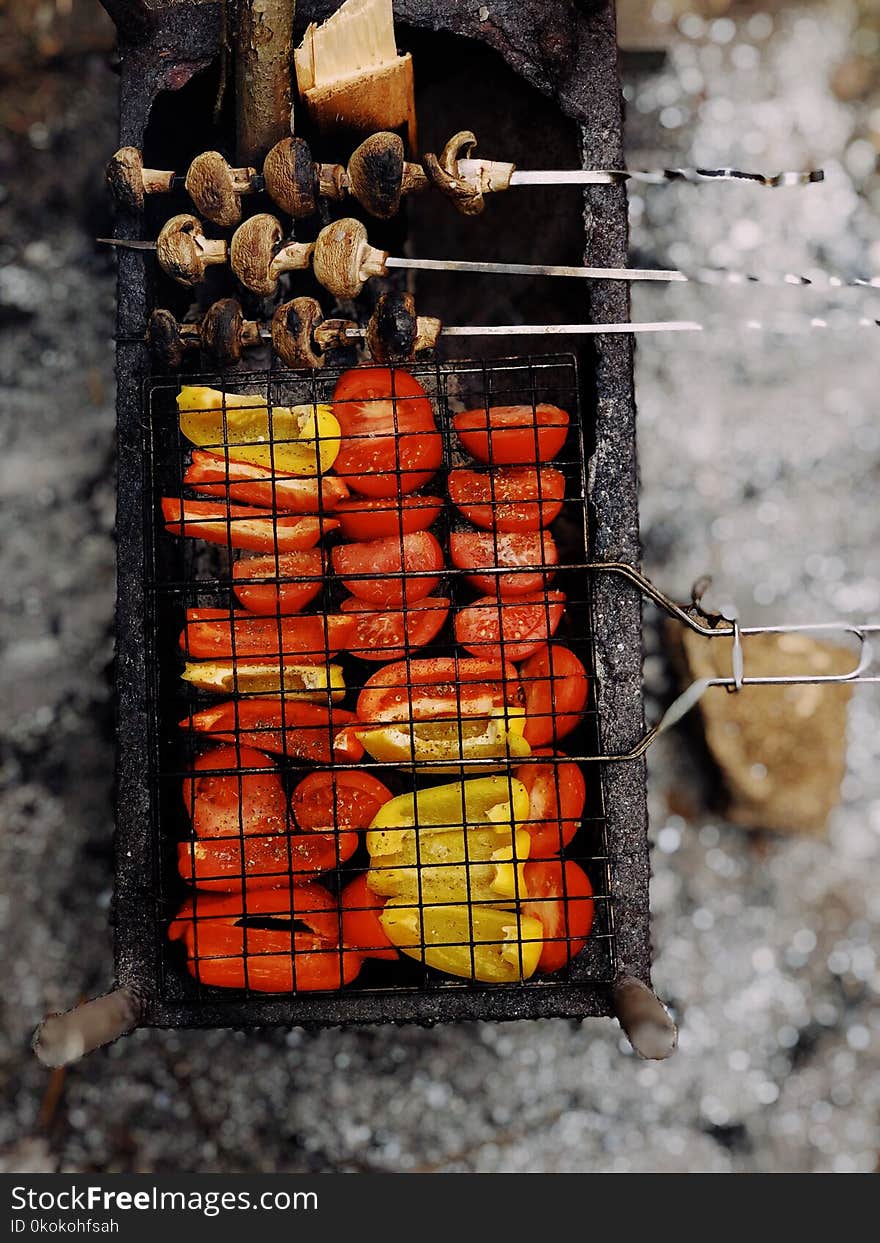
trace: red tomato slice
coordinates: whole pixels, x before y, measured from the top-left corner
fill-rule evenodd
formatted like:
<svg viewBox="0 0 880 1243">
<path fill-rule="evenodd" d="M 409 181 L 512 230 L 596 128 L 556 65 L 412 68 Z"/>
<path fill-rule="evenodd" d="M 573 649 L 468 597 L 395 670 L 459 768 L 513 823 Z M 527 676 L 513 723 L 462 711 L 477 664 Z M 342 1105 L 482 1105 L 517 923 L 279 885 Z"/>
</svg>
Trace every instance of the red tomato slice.
<svg viewBox="0 0 880 1243">
<path fill-rule="evenodd" d="M 401 537 L 393 536 L 384 539 L 338 546 L 332 552 L 333 567 L 346 589 L 359 599 L 387 607 L 413 604 L 429 595 L 438 585 L 439 577 L 435 572 L 444 569 L 443 550 L 434 535 L 426 530 Z"/>
<path fill-rule="evenodd" d="M 277 514 L 270 509 L 203 501 L 193 501 L 172 497 L 162 497 L 161 506 L 167 529 L 171 535 L 192 537 L 229 548 L 260 552 L 286 552 L 313 547 L 321 537 L 339 526 L 338 520 L 325 518 Z"/>
<path fill-rule="evenodd" d="M 211 838 L 242 834 L 283 832 L 287 829 L 286 800 L 279 773 L 272 760 L 260 752 L 247 747 L 224 746 L 216 748 L 198 756 L 193 765 L 193 775 L 183 778 L 183 799 L 197 838 Z M 246 773 L 245 769 L 268 769 L 267 773 Z"/>
<path fill-rule="evenodd" d="M 368 828 L 380 808 L 393 797 L 385 785 L 369 773 L 353 771 L 339 770 L 311 773 L 298 784 L 291 797 L 291 806 L 296 823 L 303 832 L 336 832 L 340 830 L 362 830 Z"/>
<path fill-rule="evenodd" d="M 191 463 L 182 481 L 196 492 L 219 499 L 266 507 L 282 512 L 317 514 L 330 511 L 349 496 L 349 489 L 341 479 L 326 475 L 320 478 L 291 476 L 253 463 L 236 461 L 200 450 L 193 450 Z"/>
<path fill-rule="evenodd" d="M 530 405 L 502 406 L 464 411 L 453 415 L 453 425 L 465 449 L 481 463 L 496 465 L 527 465 L 551 460 L 560 452 L 566 440 L 569 422 L 569 414 L 557 406 L 541 403 L 534 408 Z"/>
<path fill-rule="evenodd" d="M 237 561 L 233 567 L 234 590 L 239 603 L 252 612 L 260 614 L 297 613 L 321 591 L 324 557 L 320 550 L 310 549 L 274 556 L 256 557 Z M 255 583 L 246 581 L 251 579 L 266 580 Z"/>
<path fill-rule="evenodd" d="M 342 727 L 355 721 L 355 714 L 343 709 L 329 709 L 320 705 L 277 698 L 260 697 L 255 699 L 236 699 L 212 706 L 180 721 L 180 727 L 211 735 L 215 740 L 233 743 L 243 741 L 269 752 L 316 763 L 328 764 L 333 759 L 333 737 Z"/>
<path fill-rule="evenodd" d="M 454 566 L 466 570 L 476 570 L 536 566 L 549 568 L 536 570 L 518 569 L 514 572 L 498 574 L 467 574 L 468 581 L 484 594 L 494 596 L 497 592 L 504 600 L 538 592 L 552 579 L 558 556 L 556 544 L 551 534 L 545 530 L 537 532 L 455 532 L 450 535 L 450 555 Z"/>
<path fill-rule="evenodd" d="M 442 499 L 435 496 L 403 496 L 394 498 L 373 498 L 357 497 L 340 503 L 333 515 L 339 519 L 342 536 L 349 540 L 366 541 L 394 536 L 399 537 L 429 528 L 439 516 L 443 507 Z"/>
<path fill-rule="evenodd" d="M 357 833 L 342 834 L 275 834 L 263 837 L 230 837 L 178 843 L 178 870 L 182 878 L 194 887 L 215 892 L 241 893 L 243 883 L 248 890 L 274 888 L 283 878 L 291 878 L 294 885 L 314 880 L 318 874 L 331 870 L 351 857 L 358 845 Z"/>
<path fill-rule="evenodd" d="M 531 838 L 530 859 L 539 859 L 559 855 L 578 830 L 585 806 L 586 792 L 584 776 L 579 766 L 558 754 L 557 762 L 542 764 L 527 763 L 517 768 L 515 775 L 526 787 L 530 795 L 529 820 L 525 826 Z M 533 756 L 552 756 L 553 752 L 546 749 L 533 750 Z"/>
<path fill-rule="evenodd" d="M 588 695 L 589 684 L 586 671 L 578 657 L 565 646 L 553 645 L 542 648 L 523 664 L 520 671 L 525 692 L 526 706 L 526 721 L 524 736 L 533 748 L 558 741 L 573 731 L 583 717 Z"/>
<path fill-rule="evenodd" d="M 370 890 L 366 882 L 366 876 L 362 875 L 351 882 L 344 888 L 340 896 L 340 906 L 342 910 L 343 943 L 370 958 L 397 960 L 398 953 L 382 927 L 379 915 L 385 904 L 384 899 Z"/>
<path fill-rule="evenodd" d="M 521 911 L 540 920 L 544 928 L 545 938 L 538 967 L 539 971 L 549 973 L 557 971 L 583 949 L 592 926 L 594 917 L 593 888 L 585 872 L 573 861 L 543 860 L 524 864 L 524 880 L 529 899 L 521 904 Z"/>
<path fill-rule="evenodd" d="M 433 640 L 443 628 L 449 613 L 450 601 L 446 598 L 432 596 L 407 605 L 406 610 L 382 610 L 375 605 L 353 597 L 343 601 L 340 607 L 342 613 L 356 623 L 355 634 L 346 642 L 346 648 L 352 655 L 368 661 L 385 662 L 399 660 Z"/>
<path fill-rule="evenodd" d="M 386 666 L 368 679 L 358 698 L 357 715 L 359 721 L 367 723 L 386 723 L 432 719 L 483 718 L 507 705 L 522 705 L 522 692 L 514 667 L 500 662 L 459 658 L 433 658 L 398 662 Z"/>
<path fill-rule="evenodd" d="M 504 659 L 516 662 L 526 659 L 538 651 L 559 626 L 564 612 L 566 596 L 560 591 L 548 591 L 544 593 L 521 597 L 512 602 L 504 602 L 493 596 L 483 596 L 459 611 L 455 619 L 455 636 L 460 645 L 473 655 L 488 660 Z"/>
<path fill-rule="evenodd" d="M 526 467 L 502 467 L 489 472 L 478 472 L 460 468 L 451 471 L 448 478 L 448 491 L 450 498 L 468 520 L 483 529 L 503 531 L 533 531 L 549 525 L 560 513 L 564 501 L 565 479 L 561 472 L 552 467 L 536 468 Z"/>
<path fill-rule="evenodd" d="M 221 609 L 207 609 L 187 608 L 186 625 L 180 637 L 180 647 L 192 658 L 219 658 L 296 656 L 296 663 L 323 664 L 348 645 L 357 629 L 352 619 L 336 614 L 320 616 L 263 617 Z"/>
<path fill-rule="evenodd" d="M 432 406 L 422 386 L 406 371 L 375 367 L 352 369 L 341 376 L 334 391 L 333 411 L 341 427 L 341 446 L 333 469 L 354 491 L 366 496 L 385 497 L 412 492 L 430 479 L 442 462 L 442 438 L 436 427 Z"/>
</svg>

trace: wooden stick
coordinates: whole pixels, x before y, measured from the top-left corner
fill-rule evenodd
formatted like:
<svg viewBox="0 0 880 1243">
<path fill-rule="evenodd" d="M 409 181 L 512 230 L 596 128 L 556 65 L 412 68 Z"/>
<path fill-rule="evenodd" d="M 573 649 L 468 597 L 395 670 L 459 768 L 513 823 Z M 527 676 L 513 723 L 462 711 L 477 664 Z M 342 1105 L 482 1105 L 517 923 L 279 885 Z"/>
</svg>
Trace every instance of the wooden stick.
<svg viewBox="0 0 880 1243">
<path fill-rule="evenodd" d="M 291 131 L 291 59 L 294 0 L 240 0 L 238 7 L 238 26 L 236 46 L 236 127 L 238 160 L 243 166 L 258 163 L 269 149 Z"/>
</svg>

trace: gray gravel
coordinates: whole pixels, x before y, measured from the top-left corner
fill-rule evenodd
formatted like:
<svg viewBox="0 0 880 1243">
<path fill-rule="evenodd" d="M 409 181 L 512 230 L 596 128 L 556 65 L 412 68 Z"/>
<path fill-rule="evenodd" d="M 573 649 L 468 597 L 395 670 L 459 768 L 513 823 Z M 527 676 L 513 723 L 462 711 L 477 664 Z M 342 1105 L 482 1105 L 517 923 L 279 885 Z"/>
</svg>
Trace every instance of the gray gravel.
<svg viewBox="0 0 880 1243">
<path fill-rule="evenodd" d="M 503 1170 L 508 1171 L 872 1171 L 880 1148 L 880 972 L 874 955 L 880 923 L 880 794 L 877 691 L 857 692 L 852 713 L 848 776 L 826 842 L 746 835 L 702 809 L 696 757 L 678 735 L 650 753 L 657 986 L 681 1022 L 681 1052 L 662 1066 L 637 1063 L 609 1021 L 302 1034 L 139 1033 L 71 1070 L 47 1125 L 38 1120 L 49 1078 L 28 1052 L 30 1033 L 46 1008 L 63 1008 L 107 985 L 111 970 L 109 935 L 112 742 L 108 666 L 112 649 L 112 272 L 87 239 L 102 231 L 100 196 L 86 185 L 113 143 L 113 79 L 99 56 L 74 65 L 64 114 L 28 135 L 1 138 L 0 163 L 23 161 L 37 200 L 52 205 L 52 238 L 10 181 L 0 207 L 0 375 L 4 393 L 0 487 L 4 513 L 0 629 L 0 865 L 4 960 L 0 1169 L 131 1171 Z M 769 338 L 729 330 L 729 321 L 807 307 L 817 316 L 833 305 L 822 292 L 695 289 L 638 292 L 633 316 L 711 319 L 718 329 L 699 338 L 645 339 L 638 352 L 644 538 L 648 573 L 678 595 L 703 571 L 715 573 L 717 601 L 733 600 L 748 621 L 880 617 L 880 560 L 875 519 L 880 440 L 868 330 Z M 682 19 L 663 70 L 630 77 L 631 164 L 740 162 L 770 169 L 816 163 L 830 172 L 824 187 L 776 193 L 741 187 L 647 189 L 632 202 L 636 253 L 669 263 L 835 269 L 851 274 L 880 269 L 879 203 L 871 143 L 880 131 L 880 92 L 842 103 L 829 88 L 830 76 L 872 37 L 854 5 L 819 3 L 775 17 Z M 655 650 L 647 667 L 651 712 L 669 690 L 664 664 Z M 877 310 L 877 295 L 855 290 L 834 295 L 833 306 Z"/>
</svg>

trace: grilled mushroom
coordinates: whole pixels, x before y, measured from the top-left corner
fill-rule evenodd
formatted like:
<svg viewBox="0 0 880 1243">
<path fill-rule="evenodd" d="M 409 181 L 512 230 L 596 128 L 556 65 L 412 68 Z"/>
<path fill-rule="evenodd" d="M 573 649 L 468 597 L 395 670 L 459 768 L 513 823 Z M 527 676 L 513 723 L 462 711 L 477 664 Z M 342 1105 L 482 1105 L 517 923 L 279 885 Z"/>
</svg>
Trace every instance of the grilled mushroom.
<svg viewBox="0 0 880 1243">
<path fill-rule="evenodd" d="M 225 263 L 227 256 L 227 246 L 224 241 L 205 238 L 201 223 L 194 215 L 180 214 L 167 221 L 160 232 L 157 241 L 157 258 L 164 271 L 176 281 L 184 286 L 193 286 L 201 282 L 209 265 Z"/>
<path fill-rule="evenodd" d="M 458 162 L 462 157 L 469 158 L 476 145 L 476 137 L 472 131 L 459 131 L 447 142 L 439 158 L 433 152 L 423 155 L 424 171 L 430 182 L 451 200 L 459 212 L 466 215 L 481 214 L 485 206 L 484 191 L 490 188 L 507 188 L 502 184 L 506 172 L 506 185 L 515 166 L 485 161 L 478 161 L 480 170 L 477 177 L 469 177 L 463 174 Z M 493 185 L 491 174 L 494 169 L 498 174 L 498 185 Z"/>
<path fill-rule="evenodd" d="M 366 139 L 353 152 L 346 170 L 351 194 L 372 215 L 381 219 L 390 219 L 399 211 L 402 195 L 425 188 L 429 183 L 420 166 L 404 161 L 404 142 L 398 134 L 391 132 L 379 132 Z"/>
<path fill-rule="evenodd" d="M 365 338 L 367 347 L 374 360 L 382 363 L 411 361 L 418 351 L 433 348 L 438 340 L 442 325 L 438 318 L 416 316 L 414 299 L 411 293 L 400 291 L 392 291 L 381 295 L 366 329 Z"/>
<path fill-rule="evenodd" d="M 111 159 L 106 168 L 106 178 L 111 191 L 118 202 L 131 211 L 143 211 L 145 193 L 167 192 L 171 189 L 174 176 L 173 172 L 163 171 L 144 168 L 141 152 L 135 147 L 128 146 L 119 149 Z"/>
<path fill-rule="evenodd" d="M 325 361 L 324 353 L 315 347 L 314 330 L 323 321 L 321 308 L 317 300 L 307 297 L 298 297 L 279 306 L 273 314 L 271 327 L 273 348 L 285 366 L 296 369 L 314 369 L 322 367 Z"/>
<path fill-rule="evenodd" d="M 236 276 L 246 288 L 265 297 L 274 292 L 278 278 L 285 271 L 307 268 L 314 244 L 292 242 L 282 246 L 283 232 L 281 224 L 274 216 L 263 213 L 252 217 L 241 225 L 233 235 L 230 248 L 230 264 Z"/>
<path fill-rule="evenodd" d="M 224 298 L 214 302 L 207 310 L 201 322 L 201 343 L 203 351 L 222 362 L 236 362 L 241 358 L 243 347 L 259 344 L 261 340 L 260 327 L 256 321 L 245 321 L 240 303 L 234 298 Z"/>
<path fill-rule="evenodd" d="M 322 229 L 314 245 L 313 268 L 315 276 L 319 283 L 340 299 L 352 299 L 359 294 L 366 280 L 373 276 L 385 274 L 387 254 L 369 245 L 365 225 L 352 218 L 346 218 L 334 222 Z"/>
<path fill-rule="evenodd" d="M 309 146 L 302 138 L 288 137 L 277 143 L 267 155 L 262 168 L 266 190 L 275 203 L 295 219 L 303 219 L 317 213 L 320 196 L 338 200 L 344 195 L 344 171 L 341 165 L 332 164 L 318 165 L 313 162 Z"/>
<path fill-rule="evenodd" d="M 206 151 L 193 160 L 186 175 L 185 187 L 196 207 L 204 217 L 221 227 L 232 227 L 238 224 L 241 218 L 241 195 L 250 191 L 257 170 L 250 168 L 232 168 L 224 157 L 217 151 Z"/>
<path fill-rule="evenodd" d="M 179 324 L 171 312 L 164 309 L 155 309 L 148 320 L 147 339 L 155 361 L 164 368 L 175 370 L 181 366 L 185 351 L 200 347 L 200 333 L 198 324 Z"/>
</svg>

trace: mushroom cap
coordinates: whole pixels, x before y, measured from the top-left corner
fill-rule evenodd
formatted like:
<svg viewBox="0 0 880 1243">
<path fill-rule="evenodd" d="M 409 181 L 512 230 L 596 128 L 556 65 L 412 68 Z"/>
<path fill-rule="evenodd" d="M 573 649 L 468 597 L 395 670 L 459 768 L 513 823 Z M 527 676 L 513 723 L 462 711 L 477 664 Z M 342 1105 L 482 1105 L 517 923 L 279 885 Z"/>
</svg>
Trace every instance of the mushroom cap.
<svg viewBox="0 0 880 1243">
<path fill-rule="evenodd" d="M 404 142 L 398 134 L 391 132 L 378 132 L 365 139 L 353 152 L 347 167 L 347 172 L 353 197 L 372 215 L 381 219 L 391 219 L 400 209 L 404 168 Z"/>
<path fill-rule="evenodd" d="M 314 298 L 300 297 L 280 305 L 273 314 L 271 327 L 273 348 L 285 366 L 295 369 L 323 367 L 325 360 L 324 355 L 316 350 L 314 340 L 314 330 L 323 319 L 320 305 Z"/>
<path fill-rule="evenodd" d="M 106 168 L 106 180 L 117 202 L 131 211 L 142 211 L 144 203 L 143 166 L 141 153 L 137 148 L 129 146 L 120 148 L 112 157 Z"/>
<path fill-rule="evenodd" d="M 177 282 L 186 286 L 193 286 L 199 283 L 203 278 L 206 265 L 204 253 L 197 241 L 202 235 L 202 226 L 198 218 L 189 214 L 180 214 L 169 219 L 160 231 L 157 241 L 157 256 L 163 270 Z"/>
<path fill-rule="evenodd" d="M 275 203 L 295 219 L 301 219 L 316 214 L 318 207 L 318 190 L 316 170 L 308 144 L 300 137 L 286 137 L 274 145 L 267 154 L 263 166 L 265 189 Z"/>
<path fill-rule="evenodd" d="M 316 280 L 339 299 L 353 299 L 360 293 L 368 274 L 361 272 L 364 253 L 370 249 L 365 224 L 353 218 L 344 218 L 333 222 L 320 231 L 316 240 L 312 256 L 313 270 Z"/>
<path fill-rule="evenodd" d="M 407 292 L 394 290 L 381 295 L 367 326 L 365 337 L 367 346 L 374 360 L 382 363 L 408 361 L 414 359 L 418 327 L 413 295 Z"/>
<path fill-rule="evenodd" d="M 154 358 L 161 365 L 171 369 L 177 369 L 183 361 L 184 346 L 177 321 L 172 313 L 166 309 L 158 308 L 153 311 L 148 321 L 147 338 Z"/>
<path fill-rule="evenodd" d="M 230 264 L 235 275 L 245 288 L 264 296 L 272 295 L 276 286 L 276 281 L 269 273 L 269 268 L 283 237 L 283 230 L 277 218 L 267 213 L 260 213 L 246 220 L 232 235 L 230 251 Z"/>
<path fill-rule="evenodd" d="M 243 322 L 243 314 L 241 306 L 237 299 L 229 297 L 215 301 L 206 311 L 201 323 L 201 340 L 204 351 L 222 362 L 237 362 L 242 356 L 242 341 L 241 334 Z"/>
<path fill-rule="evenodd" d="M 241 220 L 241 195 L 236 191 L 233 170 L 225 158 L 218 151 L 205 151 L 192 161 L 185 178 L 185 187 L 196 207 L 205 218 L 222 227 L 234 227 Z"/>
</svg>

